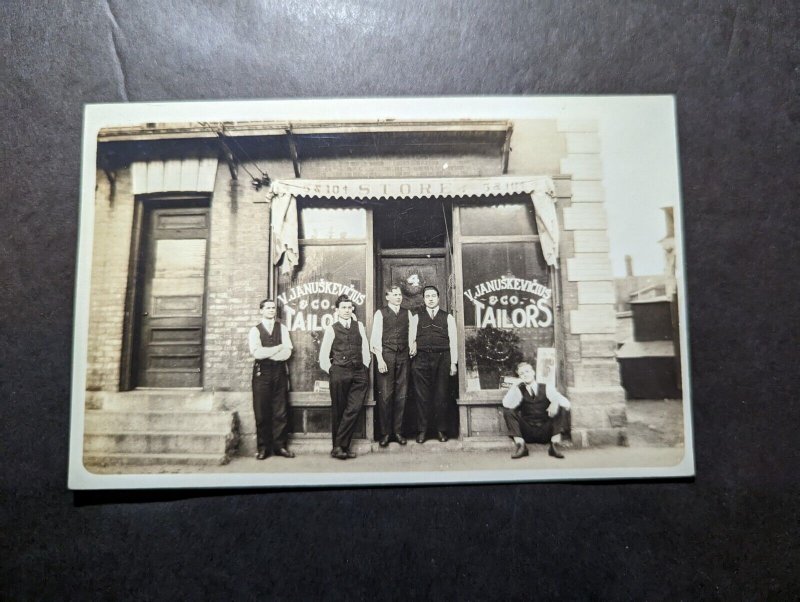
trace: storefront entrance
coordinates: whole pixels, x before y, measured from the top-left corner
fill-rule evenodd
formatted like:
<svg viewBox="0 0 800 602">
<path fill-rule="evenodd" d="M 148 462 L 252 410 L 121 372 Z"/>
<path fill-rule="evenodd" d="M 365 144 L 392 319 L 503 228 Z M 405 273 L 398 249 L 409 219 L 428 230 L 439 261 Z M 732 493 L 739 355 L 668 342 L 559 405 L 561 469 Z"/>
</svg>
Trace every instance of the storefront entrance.
<svg viewBox="0 0 800 602">
<path fill-rule="evenodd" d="M 440 290 L 440 307 L 454 315 L 458 334 L 458 375 L 452 379 L 454 421 L 450 433 L 462 436 L 490 436 L 504 432 L 500 402 L 506 390 L 516 382 L 516 364 L 522 360 L 534 363 L 543 352 L 554 360 L 556 311 L 550 269 L 544 255 L 530 192 L 492 194 L 493 180 L 459 184 L 468 193 L 441 197 L 413 194 L 415 185 L 426 193 L 433 190 L 431 182 L 365 181 L 358 183 L 285 184 L 296 196 L 296 214 L 287 210 L 295 197 L 283 196 L 273 210 L 273 219 L 279 215 L 296 215 L 296 263 L 276 269 L 276 294 L 281 315 L 290 332 L 295 349 L 289 363 L 294 434 L 325 437 L 329 430 L 328 375 L 319 369 L 318 356 L 323 331 L 335 318 L 334 300 L 342 293 L 353 299 L 356 316 L 371 333 L 373 312 L 385 304 L 384 286 L 397 284 L 403 290 L 404 306 L 414 310 L 422 306 L 422 289 L 431 283 Z M 371 394 L 365 414 L 364 435 L 372 438 L 375 400 Z M 287 236 L 287 221 L 282 217 L 276 223 L 275 236 Z M 406 412 L 406 434 L 414 432 L 413 410 Z M 558 248 L 547 230 L 548 253 Z M 362 197 L 344 196 L 349 189 L 362 191 Z M 407 410 L 414 407 L 412 385 Z M 456 186 L 457 182 L 441 181 L 440 186 Z M 279 244 L 289 246 L 290 238 L 281 238 Z"/>
</svg>

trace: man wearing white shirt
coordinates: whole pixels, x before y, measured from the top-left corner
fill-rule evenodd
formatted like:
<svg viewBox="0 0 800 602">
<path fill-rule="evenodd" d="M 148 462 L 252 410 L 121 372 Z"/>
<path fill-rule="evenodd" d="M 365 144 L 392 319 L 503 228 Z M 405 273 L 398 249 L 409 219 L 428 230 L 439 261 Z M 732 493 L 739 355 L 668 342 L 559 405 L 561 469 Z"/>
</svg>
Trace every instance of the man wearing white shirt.
<svg viewBox="0 0 800 602">
<path fill-rule="evenodd" d="M 293 348 L 287 328 L 275 318 L 277 310 L 275 301 L 266 298 L 260 304 L 261 322 L 250 330 L 248 337 L 249 352 L 254 359 L 252 382 L 253 400 L 257 440 L 257 459 L 262 460 L 273 454 L 293 459 L 294 453 L 287 449 L 288 401 L 288 379 L 286 361 L 291 355 Z"/>
<path fill-rule="evenodd" d="M 530 455 L 526 443 L 549 443 L 548 454 L 556 459 L 564 457 L 556 445 L 561 442 L 561 435 L 568 429 L 570 402 L 554 386 L 537 383 L 533 367 L 528 362 L 522 362 L 517 367 L 517 372 L 522 381 L 519 385 L 511 388 L 503 398 L 504 414 L 509 433 L 517 446 L 511 459 L 517 459 Z"/>
<path fill-rule="evenodd" d="M 416 354 L 415 332 L 411 328 L 411 311 L 401 308 L 402 290 L 398 285 L 390 285 L 384 289 L 387 306 L 376 311 L 374 316 L 370 344 L 378 365 L 377 383 L 378 387 L 378 417 L 380 433 L 379 442 L 380 447 L 387 447 L 393 437 L 401 446 L 407 443 L 401 432 L 408 388 L 409 368 L 410 358 Z"/>
<path fill-rule="evenodd" d="M 344 460 L 357 457 L 350 449 L 350 445 L 359 414 L 368 394 L 369 386 L 368 368 L 371 360 L 367 336 L 364 327 L 353 315 L 353 304 L 347 295 L 341 295 L 336 299 L 337 317 L 333 324 L 326 327 L 320 349 L 319 361 L 321 369 L 330 375 L 329 385 L 331 398 L 332 430 L 333 449 L 330 456 Z"/>
<path fill-rule="evenodd" d="M 425 443 L 429 426 L 434 425 L 440 442 L 447 442 L 449 378 L 457 373 L 457 333 L 455 320 L 452 315 L 441 310 L 439 306 L 439 292 L 437 287 L 428 285 L 423 290 L 424 307 L 413 317 L 411 327 L 416 333 L 415 337 L 417 354 L 412 369 L 417 398 L 418 443 Z"/>
</svg>

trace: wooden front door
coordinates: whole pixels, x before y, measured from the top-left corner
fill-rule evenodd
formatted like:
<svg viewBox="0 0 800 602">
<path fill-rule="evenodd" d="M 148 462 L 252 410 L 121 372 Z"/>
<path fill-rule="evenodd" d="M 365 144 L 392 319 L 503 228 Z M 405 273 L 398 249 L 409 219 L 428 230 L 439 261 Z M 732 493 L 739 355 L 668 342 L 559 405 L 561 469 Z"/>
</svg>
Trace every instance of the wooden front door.
<svg viewBox="0 0 800 602">
<path fill-rule="evenodd" d="M 150 208 L 145 214 L 141 263 L 141 278 L 138 284 L 140 292 L 138 307 L 138 339 L 136 365 L 136 386 L 141 387 L 200 387 L 202 383 L 202 350 L 209 212 L 208 206 Z"/>
</svg>

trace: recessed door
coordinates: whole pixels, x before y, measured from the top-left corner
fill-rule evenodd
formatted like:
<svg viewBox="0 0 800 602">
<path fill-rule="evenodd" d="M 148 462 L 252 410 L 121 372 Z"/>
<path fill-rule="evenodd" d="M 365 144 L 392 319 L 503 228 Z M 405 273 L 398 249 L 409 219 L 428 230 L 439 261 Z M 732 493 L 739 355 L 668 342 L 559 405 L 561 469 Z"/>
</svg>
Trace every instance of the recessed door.
<svg viewBox="0 0 800 602">
<path fill-rule="evenodd" d="M 137 387 L 198 387 L 202 385 L 202 345 L 205 310 L 204 306 L 209 212 L 207 207 L 183 207 L 179 208 L 152 208 L 145 215 L 142 277 L 139 283 L 141 294 L 138 306 L 138 351 L 136 365 Z"/>
</svg>

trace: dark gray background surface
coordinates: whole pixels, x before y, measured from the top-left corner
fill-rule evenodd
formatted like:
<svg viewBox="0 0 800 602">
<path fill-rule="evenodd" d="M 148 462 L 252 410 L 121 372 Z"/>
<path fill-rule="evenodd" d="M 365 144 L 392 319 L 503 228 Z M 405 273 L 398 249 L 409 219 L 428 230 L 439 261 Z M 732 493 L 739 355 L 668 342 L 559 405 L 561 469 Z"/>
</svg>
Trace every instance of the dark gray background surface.
<svg viewBox="0 0 800 602">
<path fill-rule="evenodd" d="M 797 364 L 797 224 L 800 56 L 797 2 L 619 2 L 307 2 L 2 2 L 0 19 L 0 200 L 2 204 L 0 346 L 0 596 L 10 599 L 109 598 L 366 598 L 523 599 L 566 598 L 639 599 L 796 597 L 800 591 Z M 82 104 L 91 102 L 308 97 L 584 93 L 676 93 L 685 209 L 697 479 L 680 482 L 631 482 L 294 491 L 148 493 L 76 495 L 66 490 L 73 291 L 78 214 Z"/>
</svg>

